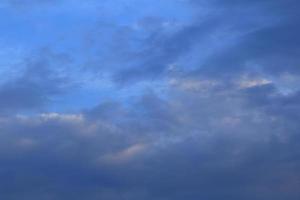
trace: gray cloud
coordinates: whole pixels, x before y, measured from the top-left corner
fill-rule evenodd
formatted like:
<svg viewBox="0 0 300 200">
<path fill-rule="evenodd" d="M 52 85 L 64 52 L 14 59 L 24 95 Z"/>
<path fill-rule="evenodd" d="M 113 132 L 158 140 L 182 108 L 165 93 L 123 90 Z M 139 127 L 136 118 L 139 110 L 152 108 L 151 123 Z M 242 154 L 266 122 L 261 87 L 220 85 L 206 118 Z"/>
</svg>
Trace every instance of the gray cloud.
<svg viewBox="0 0 300 200">
<path fill-rule="evenodd" d="M 56 70 L 63 70 L 67 66 L 69 62 L 69 58 L 65 55 L 61 54 L 55 54 L 47 50 L 41 50 L 37 55 L 33 55 L 26 59 L 22 65 L 20 75 L 13 80 L 9 80 L 0 86 L 0 109 L 2 113 L 28 110 L 40 108 L 51 100 L 51 98 L 65 91 L 64 89 L 69 85 L 66 77 L 64 77 L 64 73 L 59 72 Z"/>
<path fill-rule="evenodd" d="M 237 199 L 263 199 L 267 198 L 296 200 L 299 196 L 299 169 L 298 130 L 299 126 L 297 122 L 298 116 L 293 121 L 289 118 L 298 111 L 285 108 L 299 106 L 296 99 L 298 95 L 282 96 L 270 84 L 246 89 L 227 88 L 226 92 L 218 90 L 208 93 L 177 89 L 172 91 L 172 98 L 166 101 L 152 93 L 145 95 L 133 108 L 127 108 L 118 103 L 104 104 L 94 109 L 79 114 L 60 114 L 50 113 L 32 117 L 20 116 L 1 119 L 1 161 L 2 165 L 1 176 L 6 178 L 1 180 L 2 189 L 1 194 L 3 198 L 13 199 L 64 199 L 68 198 L 77 199 L 87 198 L 92 199 L 104 198 L 111 199 L 180 199 L 184 198 L 195 199 L 203 198 L 218 199 L 228 198 Z"/>
<path fill-rule="evenodd" d="M 134 24 L 121 25 L 101 24 L 100 30 L 88 32 L 93 36 L 87 38 L 90 43 L 80 54 L 86 62 L 84 68 L 92 71 L 81 73 L 79 65 L 73 63 L 67 55 L 44 50 L 30 56 L 22 65 L 17 77 L 3 83 L 0 87 L 0 198 L 10 200 L 91 199 L 159 200 L 240 199 L 251 199 L 298 200 L 300 183 L 299 118 L 300 104 L 298 58 L 298 1 L 251 1 L 217 0 L 208 2 L 188 0 L 195 13 L 193 20 L 186 22 L 150 16 L 139 20 Z M 133 86 L 135 91 L 128 102 L 118 96 L 93 108 L 71 112 L 47 113 L 47 108 L 53 99 L 70 91 L 74 79 L 87 75 L 78 81 L 85 85 L 72 101 L 79 105 L 85 95 L 89 95 L 89 89 L 100 83 L 91 79 L 103 73 L 109 75 L 108 80 L 123 86 L 122 89 L 110 88 L 116 94 Z M 159 82 L 158 86 L 152 84 L 146 91 L 138 83 L 148 81 Z M 38 1 L 26 1 L 36 5 Z"/>
<path fill-rule="evenodd" d="M 190 1 L 191 5 L 200 12 L 194 19 L 187 24 L 177 26 L 163 19 L 143 20 L 138 30 L 130 27 L 121 28 L 115 31 L 113 50 L 115 58 L 102 59 L 99 65 L 91 68 L 105 71 L 105 66 L 110 65 L 109 72 L 113 74 L 114 79 L 122 84 L 131 83 L 147 80 L 155 80 L 163 78 L 168 75 L 169 66 L 176 64 L 180 69 L 189 73 L 191 69 L 193 74 L 197 73 L 201 76 L 235 76 L 250 70 L 265 71 L 266 74 L 277 76 L 283 73 L 298 73 L 299 63 L 297 58 L 299 50 L 298 44 L 299 20 L 299 15 L 296 8 L 299 3 L 295 1 L 238 1 L 215 1 L 208 3 L 201 1 Z M 141 46 L 137 49 L 131 49 L 133 45 Z M 147 36 L 140 40 L 141 33 Z M 170 23 L 169 28 L 165 23 Z M 141 28 L 144 32 L 138 32 Z"/>
</svg>

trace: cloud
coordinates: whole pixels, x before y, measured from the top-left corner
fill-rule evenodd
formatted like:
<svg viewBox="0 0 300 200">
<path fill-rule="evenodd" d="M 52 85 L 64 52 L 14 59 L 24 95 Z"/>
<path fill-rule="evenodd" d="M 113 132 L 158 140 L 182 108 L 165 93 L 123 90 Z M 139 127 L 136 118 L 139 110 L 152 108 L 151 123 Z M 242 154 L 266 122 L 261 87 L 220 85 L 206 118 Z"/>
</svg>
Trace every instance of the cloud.
<svg viewBox="0 0 300 200">
<path fill-rule="evenodd" d="M 262 71 L 267 74 L 278 77 L 281 73 L 298 73 L 298 53 L 297 37 L 299 30 L 298 20 L 299 16 L 295 8 L 298 3 L 297 1 L 253 1 L 249 2 L 243 1 L 239 2 L 233 1 L 213 1 L 209 3 L 203 3 L 203 1 L 189 1 L 196 13 L 194 18 L 185 23 L 179 20 L 172 23 L 163 18 L 147 18 L 141 19 L 138 27 L 131 25 L 122 26 L 112 30 L 113 43 L 112 49 L 108 48 L 109 52 L 114 51 L 108 58 L 102 57 L 101 64 L 89 67 L 104 72 L 105 66 L 109 65 L 109 72 L 117 83 L 122 84 L 163 79 L 169 75 L 169 66 L 176 65 L 178 70 L 200 76 L 229 77 L 235 77 L 247 71 Z M 166 23 L 173 24 L 165 27 Z"/>
<path fill-rule="evenodd" d="M 142 144 L 135 144 L 131 146 L 118 152 L 114 153 L 107 154 L 103 156 L 99 159 L 99 162 L 102 163 L 117 164 L 129 162 L 130 160 L 134 158 L 140 154 L 146 149 L 146 145 Z"/>
<path fill-rule="evenodd" d="M 32 54 L 19 65 L 14 76 L 10 77 L 0 85 L 0 198 L 12 200 L 88 199 L 93 200 L 100 199 L 151 200 L 248 199 L 298 200 L 300 183 L 299 137 L 300 101 L 298 50 L 298 2 L 293 0 L 241 1 L 227 0 L 201 1 L 187 0 L 176 4 L 178 11 L 173 13 L 155 6 L 150 9 L 140 2 L 138 6 L 122 1 L 107 4 L 101 9 L 108 9 L 109 14 L 101 13 L 101 18 L 96 26 L 79 33 L 70 46 L 66 43 L 60 43 L 66 53 L 55 53 L 62 51 L 44 49 Z M 65 24 L 74 24 L 80 17 L 79 27 L 91 19 L 83 8 L 82 13 L 70 17 Z M 83 102 L 92 94 L 110 97 L 96 101 L 97 106 Z M 72 45 L 84 42 L 79 39 L 85 33 L 89 44 L 79 51 Z M 61 18 L 59 14 L 48 11 L 51 24 Z M 62 101 L 76 105 L 74 110 L 67 110 L 61 105 Z M 179 5 L 193 13 L 187 18 Z M 35 17 L 33 23 L 50 23 Z M 24 1 L 31 5 L 42 5 L 35 1 Z M 130 14 L 124 16 L 117 16 L 125 11 Z M 108 84 L 109 91 L 100 89 Z M 152 5 L 159 5 L 149 1 L 142 1 Z M 6 1 L 14 5 L 19 1 Z M 64 32 L 58 27 L 54 32 Z M 56 107 L 55 112 L 51 111 L 50 106 Z M 164 0 L 160 7 L 167 5 Z M 67 34 L 74 34 L 67 29 Z M 33 44 L 33 49 L 40 45 Z M 64 100 L 55 101 L 58 97 Z"/>
<path fill-rule="evenodd" d="M 63 55 L 55 54 L 47 50 L 43 50 L 36 55 L 32 55 L 28 60 L 25 60 L 20 69 L 20 75 L 13 80 L 9 80 L 4 83 L 0 86 L 0 109 L 2 113 L 7 113 L 19 111 L 33 110 L 42 108 L 45 104 L 49 103 L 53 97 L 60 94 L 65 91 L 69 84 L 67 79 L 62 71 L 68 65 L 69 59 L 67 56 Z"/>
<path fill-rule="evenodd" d="M 167 102 L 153 93 L 147 94 L 135 105 L 126 108 L 122 104 L 109 107 L 103 104 L 92 110 L 78 114 L 47 113 L 35 116 L 1 117 L 1 148 L 0 153 L 2 168 L 1 175 L 8 178 L 0 182 L 2 190 L 1 195 L 6 198 L 17 199 L 21 197 L 25 199 L 49 198 L 64 199 L 68 198 L 77 199 L 87 198 L 92 199 L 104 198 L 115 199 L 123 198 L 128 199 L 180 199 L 184 198 L 195 199 L 203 198 L 218 199 L 229 197 L 236 199 L 297 199 L 300 195 L 298 191 L 299 181 L 298 141 L 298 116 L 292 121 L 290 117 L 299 111 L 288 108 L 298 108 L 297 99 L 298 95 L 284 96 L 266 85 L 256 85 L 242 89 L 237 85 L 224 91 L 215 89 L 209 93 L 182 88 L 174 89 Z M 105 114 L 105 108 L 107 108 L 115 114 L 109 115 Z"/>
</svg>

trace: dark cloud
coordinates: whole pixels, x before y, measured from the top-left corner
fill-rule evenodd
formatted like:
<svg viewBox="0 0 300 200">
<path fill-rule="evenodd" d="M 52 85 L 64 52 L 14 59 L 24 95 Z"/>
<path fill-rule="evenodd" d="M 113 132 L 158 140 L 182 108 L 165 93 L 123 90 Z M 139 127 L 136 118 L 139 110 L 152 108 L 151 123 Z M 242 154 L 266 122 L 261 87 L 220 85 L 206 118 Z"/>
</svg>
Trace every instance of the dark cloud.
<svg viewBox="0 0 300 200">
<path fill-rule="evenodd" d="M 130 69 L 119 70 L 121 71 L 117 72 L 116 71 L 115 80 L 122 83 L 130 82 L 143 81 L 143 79 L 156 79 L 166 74 L 169 67 L 184 55 L 188 54 L 196 41 L 200 42 L 206 39 L 208 34 L 215 30 L 215 23 L 219 23 L 214 18 L 205 22 L 186 27 L 181 30 L 176 32 L 172 34 L 167 34 L 156 30 L 152 33 L 142 42 L 145 46 L 143 51 L 134 52 L 129 58 L 129 63 L 132 59 L 136 63 L 131 66 L 131 62 L 129 68 Z M 159 28 L 162 29 L 163 27 Z"/>
<path fill-rule="evenodd" d="M 15 80 L 10 80 L 2 84 L 0 88 L 0 109 L 2 113 L 29 110 L 36 109 L 40 108 L 51 100 L 51 98 L 63 92 L 65 88 L 69 85 L 66 77 L 63 72 L 57 71 L 57 69 L 62 71 L 68 64 L 70 60 L 69 60 L 68 56 L 61 54 L 55 54 L 50 51 L 46 50 L 42 50 L 35 55 L 30 56 L 29 58 L 24 61 L 20 69 L 20 76 L 16 77 Z"/>
<path fill-rule="evenodd" d="M 233 41 L 230 35 L 220 38 L 224 41 L 228 40 L 233 42 L 227 46 L 225 46 L 220 50 L 213 53 L 202 65 L 198 73 L 205 73 L 207 70 L 211 75 L 240 73 L 241 70 L 245 71 L 249 71 L 256 66 L 260 69 L 265 70 L 267 74 L 276 75 L 284 72 L 293 73 L 298 73 L 298 63 L 297 59 L 299 50 L 297 35 L 299 31 L 299 14 L 295 8 L 300 3 L 296 1 L 237 1 L 215 1 L 211 6 L 213 10 L 219 11 L 220 21 L 230 27 L 227 31 L 233 33 L 240 32 Z"/>
<path fill-rule="evenodd" d="M 242 92 L 238 88 L 228 89 L 226 93 L 219 91 L 213 92 L 206 96 L 201 92 L 178 90 L 172 94 L 173 98 L 167 102 L 152 93 L 147 94 L 131 109 L 117 103 L 105 104 L 82 114 L 62 114 L 50 113 L 32 117 L 21 116 L 1 119 L 1 176 L 5 178 L 0 181 L 2 198 L 15 199 L 30 199 L 80 199 L 84 198 L 95 199 L 101 198 L 114 199 L 178 199 L 187 198 L 192 199 L 207 198 L 216 200 L 225 198 L 240 199 L 264 199 L 269 198 L 281 200 L 285 199 L 296 200 L 300 194 L 298 190 L 300 177 L 297 169 L 299 168 L 298 122 L 289 118 L 296 110 L 284 109 L 293 106 L 299 106 L 296 100 L 298 95 L 282 96 L 269 85 L 248 88 Z M 261 100 L 264 94 L 268 94 L 265 100 Z M 279 113 L 274 108 L 283 108 Z"/>
<path fill-rule="evenodd" d="M 204 76 L 211 76 L 234 75 L 251 70 L 263 70 L 268 74 L 277 76 L 283 73 L 299 73 L 298 61 L 299 43 L 297 35 L 299 35 L 299 15 L 297 10 L 295 9 L 299 3 L 295 1 L 215 1 L 203 4 L 203 1 L 191 1 L 191 5 L 199 12 L 194 19 L 187 24 L 176 28 L 176 23 L 173 24 L 165 19 L 143 20 L 139 28 L 145 31 L 147 35 L 129 27 L 122 28 L 116 31 L 116 36 L 113 40 L 117 43 L 113 46 L 115 58 L 109 58 L 108 60 L 114 60 L 114 65 L 110 62 L 102 61 L 101 65 L 96 67 L 101 71 L 105 70 L 106 63 L 110 66 L 109 72 L 113 74 L 114 79 L 122 84 L 127 82 L 131 83 L 146 80 L 155 80 L 160 79 L 168 75 L 168 70 L 171 65 L 177 64 L 184 71 L 189 71 L 190 68 L 194 69 L 192 73 L 197 73 Z M 141 47 L 136 49 L 129 48 L 133 45 L 138 45 Z M 144 34 L 144 39 L 141 40 L 140 34 Z M 257 69 L 252 69 L 255 65 Z M 169 23 L 169 27 L 165 24 Z M 186 65 L 193 65 L 188 67 Z"/>
<path fill-rule="evenodd" d="M 299 23 L 298 2 L 294 0 L 239 1 L 231 0 L 198 1 L 188 0 L 185 5 L 193 12 L 193 18 L 186 20 L 173 19 L 161 16 L 144 16 L 132 21 L 130 17 L 121 22 L 102 23 L 89 32 L 87 45 L 78 52 L 67 45 L 63 49 L 77 59 L 76 63 L 67 55 L 44 49 L 31 55 L 20 64 L 16 74 L 0 85 L 0 198 L 10 200 L 91 199 L 157 200 L 207 199 L 214 200 L 229 199 L 262 200 L 266 199 L 283 200 L 298 200 L 300 196 L 300 162 L 299 137 L 300 101 L 298 47 Z M 94 107 L 89 103 L 84 110 L 77 108 L 73 111 L 52 113 L 47 112 L 53 99 L 71 92 L 75 83 L 83 84 L 66 101 L 79 105 L 93 92 L 114 96 Z M 35 5 L 53 2 L 28 0 L 30 1 L 6 1 L 16 6 L 20 4 Z M 109 92 L 100 89 L 109 84 Z M 72 19 L 65 23 L 75 23 Z M 124 92 L 129 98 L 124 100 Z M 74 40 L 77 45 L 82 41 Z"/>
</svg>

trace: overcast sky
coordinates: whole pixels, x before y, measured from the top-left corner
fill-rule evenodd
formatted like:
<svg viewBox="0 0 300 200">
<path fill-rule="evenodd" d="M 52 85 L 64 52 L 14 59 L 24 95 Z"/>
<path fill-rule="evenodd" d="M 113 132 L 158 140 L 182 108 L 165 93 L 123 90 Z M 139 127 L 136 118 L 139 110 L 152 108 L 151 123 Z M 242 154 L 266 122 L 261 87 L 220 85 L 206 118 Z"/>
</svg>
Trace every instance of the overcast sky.
<svg viewBox="0 0 300 200">
<path fill-rule="evenodd" d="M 300 0 L 295 0 L 0 0 L 0 199 L 9 200 L 227 200 L 300 200 L 300 77 Z"/>
</svg>

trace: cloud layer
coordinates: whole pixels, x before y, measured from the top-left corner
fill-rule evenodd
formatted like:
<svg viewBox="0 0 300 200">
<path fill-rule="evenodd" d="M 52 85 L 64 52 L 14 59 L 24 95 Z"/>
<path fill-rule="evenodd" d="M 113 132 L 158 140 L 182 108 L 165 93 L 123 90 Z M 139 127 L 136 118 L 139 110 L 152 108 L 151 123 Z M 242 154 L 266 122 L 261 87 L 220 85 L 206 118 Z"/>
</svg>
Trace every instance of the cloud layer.
<svg viewBox="0 0 300 200">
<path fill-rule="evenodd" d="M 157 2 L 129 0 L 103 1 L 89 0 L 84 3 L 76 0 L 56 1 L 15 1 L 2 1 L 0 5 L 0 46 L 0 73 L 3 78 L 0 84 L 0 198 L 11 200 L 63 200 L 67 199 L 152 200 L 249 199 L 299 200 L 300 177 L 299 122 L 300 117 L 299 38 L 299 2 L 295 0 L 238 1 L 230 0 L 199 1 L 193 0 L 165 0 Z"/>
</svg>

